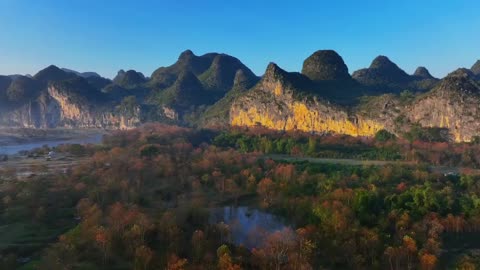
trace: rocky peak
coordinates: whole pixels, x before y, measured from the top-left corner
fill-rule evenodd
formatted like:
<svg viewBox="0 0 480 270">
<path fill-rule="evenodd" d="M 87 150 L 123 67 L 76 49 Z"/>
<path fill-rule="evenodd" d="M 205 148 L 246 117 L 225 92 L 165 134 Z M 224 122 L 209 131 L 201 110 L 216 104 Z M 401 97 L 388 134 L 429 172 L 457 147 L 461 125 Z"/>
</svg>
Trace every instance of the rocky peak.
<svg viewBox="0 0 480 270">
<path fill-rule="evenodd" d="M 120 69 L 117 73 L 116 77 L 121 76 L 123 76 L 125 73 L 126 72 L 122 69 Z"/>
<path fill-rule="evenodd" d="M 434 90 L 440 91 L 444 91 L 460 93 L 480 93 L 480 87 L 477 82 L 475 82 L 474 78 L 474 74 L 468 69 L 464 68 L 460 68 L 451 73 L 446 76 Z"/>
<path fill-rule="evenodd" d="M 208 53 L 201 56 L 195 55 L 191 50 L 187 50 L 182 52 L 179 57 L 177 62 L 170 67 L 176 67 L 182 69 L 176 71 L 181 72 L 186 69 L 190 70 L 194 75 L 198 75 L 206 70 L 212 63 L 215 57 L 219 55 L 218 53 Z"/>
<path fill-rule="evenodd" d="M 454 78 L 461 78 L 472 79 L 474 75 L 474 74 L 471 70 L 464 68 L 460 68 L 448 74 L 445 78 L 445 79 Z"/>
<path fill-rule="evenodd" d="M 272 92 L 277 95 L 281 95 L 287 91 L 303 91 L 312 89 L 312 82 L 309 78 L 302 74 L 297 72 L 288 72 L 280 68 L 279 66 L 272 62 L 268 65 L 265 73 L 261 81 L 260 85 L 263 90 L 268 92 Z"/>
<path fill-rule="evenodd" d="M 400 91 L 408 87 L 408 83 L 414 79 L 401 69 L 386 56 L 377 56 L 372 62 L 369 68 L 362 69 L 354 72 L 352 75 L 353 78 L 362 84 L 368 86 L 376 87 L 383 91 L 387 90 L 387 92 L 394 91 Z"/>
<path fill-rule="evenodd" d="M 416 77 L 423 79 L 434 79 L 434 78 L 430 73 L 427 68 L 421 66 L 416 69 L 413 75 Z"/>
<path fill-rule="evenodd" d="M 233 84 L 233 89 L 248 89 L 252 87 L 258 80 L 259 79 L 255 76 L 251 76 L 251 74 L 247 72 L 242 69 L 239 69 L 235 74 L 235 76 Z"/>
<path fill-rule="evenodd" d="M 377 56 L 372 62 L 369 68 L 374 69 L 385 69 L 399 67 L 394 63 L 386 56 L 380 55 L 381 56 Z"/>
<path fill-rule="evenodd" d="M 78 76 L 85 78 L 89 78 L 93 77 L 97 78 L 101 78 L 101 77 L 98 73 L 94 72 L 80 72 L 70 69 L 66 68 L 62 68 L 62 70 L 68 73 L 72 73 Z"/>
<path fill-rule="evenodd" d="M 272 62 L 270 62 L 263 77 L 263 80 L 266 81 L 271 81 L 284 80 L 287 76 L 288 73 L 284 70 L 282 69 L 276 64 Z"/>
<path fill-rule="evenodd" d="M 189 59 L 193 57 L 196 57 L 194 53 L 190 50 L 188 49 L 181 53 L 178 59 L 181 60 L 185 60 Z"/>
<path fill-rule="evenodd" d="M 113 81 L 116 84 L 123 87 L 129 88 L 137 86 L 140 84 L 144 83 L 146 80 L 143 74 L 134 70 L 129 70 L 125 72 L 124 70 L 120 70 L 117 74 Z"/>
<path fill-rule="evenodd" d="M 302 70 L 302 74 L 306 75 L 308 77 L 312 80 L 316 81 L 321 80 L 341 80 L 350 79 L 350 76 L 348 72 L 348 68 L 344 62 L 341 56 L 336 52 L 332 50 L 319 50 L 314 53 L 304 61 Z"/>
<path fill-rule="evenodd" d="M 477 60 L 475 64 L 471 67 L 471 71 L 472 71 L 474 75 L 479 76 L 480 76 L 480 60 Z"/>
<path fill-rule="evenodd" d="M 161 88 L 165 88 L 170 86 L 174 84 L 181 72 L 191 71 L 193 74 L 197 76 L 205 72 L 211 65 L 213 60 L 217 54 L 212 53 L 201 56 L 196 56 L 190 49 L 181 53 L 179 57 L 177 62 L 170 66 L 166 67 L 161 67 L 156 70 L 152 73 L 151 78 L 155 85 Z"/>
<path fill-rule="evenodd" d="M 402 80 L 407 80 L 409 76 L 405 71 L 400 68 L 387 57 L 382 55 L 377 57 L 372 61 L 372 62 L 369 68 L 374 69 L 381 72 L 381 74 L 382 74 L 389 77 L 393 79 Z"/>
<path fill-rule="evenodd" d="M 180 54 L 178 60 L 175 64 L 165 69 L 171 69 L 178 74 L 182 72 L 188 70 L 195 74 L 193 75 L 198 75 L 206 70 L 212 63 L 213 58 L 218 54 L 212 55 L 210 54 L 202 56 L 198 56 L 194 54 L 191 50 L 186 50 Z"/>
<path fill-rule="evenodd" d="M 288 72 L 282 69 L 276 64 L 272 62 L 267 66 L 266 72 L 262 78 L 262 84 L 266 90 L 268 90 L 272 91 L 274 89 L 269 89 L 275 84 L 281 85 L 284 86 L 289 83 L 288 77 Z"/>
<path fill-rule="evenodd" d="M 235 75 L 238 70 L 243 70 L 245 76 L 256 77 L 255 74 L 236 58 L 225 54 L 219 54 L 215 56 L 209 69 L 199 76 L 199 80 L 200 79 L 207 89 L 216 91 L 225 92 L 231 89 L 234 83 Z"/>
<path fill-rule="evenodd" d="M 76 78 L 78 76 L 72 73 L 66 72 L 63 70 L 54 65 L 51 65 L 46 68 L 40 71 L 35 75 L 34 74 L 34 79 L 38 80 L 42 82 L 54 81 L 58 81 Z"/>
<path fill-rule="evenodd" d="M 42 88 L 37 81 L 31 78 L 24 76 L 20 76 L 11 82 L 6 91 L 6 94 L 9 101 L 16 102 L 22 102 L 36 98 L 41 91 Z"/>
</svg>

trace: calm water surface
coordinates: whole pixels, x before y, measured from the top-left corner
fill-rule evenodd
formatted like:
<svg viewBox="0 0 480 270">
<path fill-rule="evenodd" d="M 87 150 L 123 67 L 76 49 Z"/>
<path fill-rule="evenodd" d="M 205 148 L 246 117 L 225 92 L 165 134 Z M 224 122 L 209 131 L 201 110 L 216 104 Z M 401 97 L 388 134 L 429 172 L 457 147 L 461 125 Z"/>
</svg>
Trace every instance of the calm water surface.
<svg viewBox="0 0 480 270">
<path fill-rule="evenodd" d="M 270 213 L 265 212 L 247 207 L 228 207 L 210 209 L 210 224 L 218 224 L 222 222 L 228 226 L 229 234 L 228 236 L 230 241 L 237 245 L 243 245 L 248 248 L 258 247 L 263 241 L 267 235 L 290 227 L 285 222 L 283 219 Z"/>
<path fill-rule="evenodd" d="M 40 141 L 9 145 L 5 146 L 0 146 L 0 154 L 6 154 L 10 155 L 15 154 L 21 151 L 26 151 L 41 147 L 44 145 L 48 145 L 50 147 L 54 147 L 63 144 L 97 144 L 101 142 L 104 134 L 93 134 L 87 135 L 77 138 L 70 139 L 48 140 L 44 140 Z"/>
</svg>

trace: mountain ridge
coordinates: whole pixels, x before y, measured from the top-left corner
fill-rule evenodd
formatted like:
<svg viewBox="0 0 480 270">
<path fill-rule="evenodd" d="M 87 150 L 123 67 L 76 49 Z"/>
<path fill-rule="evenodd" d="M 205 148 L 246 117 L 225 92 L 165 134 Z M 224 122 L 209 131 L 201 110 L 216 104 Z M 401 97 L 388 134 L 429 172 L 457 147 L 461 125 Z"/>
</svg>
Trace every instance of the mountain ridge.
<svg viewBox="0 0 480 270">
<path fill-rule="evenodd" d="M 476 116 L 475 104 L 480 102 L 479 86 L 480 60 L 469 69 L 459 69 L 440 79 L 434 78 L 425 67 L 419 66 L 412 75 L 408 74 L 386 56 L 378 56 L 371 63 L 369 67 L 355 71 L 350 76 L 347 65 L 335 50 L 317 50 L 304 60 L 301 72 L 287 72 L 271 61 L 262 77 L 258 77 L 238 59 L 227 54 L 211 53 L 198 56 L 188 49 L 180 54 L 177 61 L 169 66 L 157 68 L 149 78 L 134 70 L 121 70 L 112 81 L 93 72 L 80 72 L 51 65 L 41 70 L 31 78 L 26 76 L 0 76 L 0 126 L 35 127 L 72 127 L 131 128 L 147 121 L 172 121 L 178 124 L 222 128 L 230 126 L 261 126 L 281 130 L 298 130 L 317 133 L 336 133 L 357 136 L 372 136 L 382 128 L 400 136 L 413 125 L 447 129 L 453 141 L 470 141 L 480 132 L 480 115 Z M 399 118 L 406 120 L 399 125 Z"/>
</svg>

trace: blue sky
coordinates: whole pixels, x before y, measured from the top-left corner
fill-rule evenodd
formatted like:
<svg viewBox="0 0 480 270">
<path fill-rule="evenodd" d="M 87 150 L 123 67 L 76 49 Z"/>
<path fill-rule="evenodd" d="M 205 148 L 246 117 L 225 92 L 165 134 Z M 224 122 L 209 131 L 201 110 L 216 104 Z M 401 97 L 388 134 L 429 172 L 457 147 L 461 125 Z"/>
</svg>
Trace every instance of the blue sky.
<svg viewBox="0 0 480 270">
<path fill-rule="evenodd" d="M 470 67 L 480 56 L 480 0 L 416 0 L 378 0 L 296 1 L 244 0 L 236 1 L 214 0 L 210 1 L 160 0 L 156 1 L 42 0 L 0 0 L 0 74 L 27 73 L 33 74 L 51 64 L 83 71 L 98 71 L 102 76 L 113 77 L 119 69 L 135 69 L 149 76 L 157 67 L 171 65 L 185 49 L 191 49 L 197 55 L 209 52 L 223 52 L 237 57 L 259 75 L 263 73 L 268 63 L 272 61 L 289 71 L 300 71 L 304 59 L 318 49 L 334 49 L 343 57 L 351 72 L 368 65 L 376 55 L 386 55 L 410 74 L 419 65 L 425 66 L 436 76 L 442 76 L 459 67 Z"/>
</svg>

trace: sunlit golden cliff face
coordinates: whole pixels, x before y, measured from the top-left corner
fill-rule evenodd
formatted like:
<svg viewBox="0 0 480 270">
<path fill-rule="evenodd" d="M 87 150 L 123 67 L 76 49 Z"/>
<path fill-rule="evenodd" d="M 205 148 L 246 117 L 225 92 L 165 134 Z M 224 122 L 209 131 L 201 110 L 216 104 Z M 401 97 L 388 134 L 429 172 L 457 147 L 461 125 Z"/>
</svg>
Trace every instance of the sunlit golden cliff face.
<svg viewBox="0 0 480 270">
<path fill-rule="evenodd" d="M 380 123 L 354 114 L 349 114 L 343 108 L 328 103 L 315 97 L 295 97 L 294 90 L 289 84 L 282 80 L 281 71 L 277 70 L 278 67 L 269 67 L 263 81 L 252 90 L 236 100 L 232 105 L 230 112 L 230 124 L 233 126 L 261 126 L 276 130 L 290 131 L 295 130 L 317 133 L 331 133 L 344 134 L 354 136 L 372 136 L 378 131 L 385 127 Z"/>
<path fill-rule="evenodd" d="M 448 75 L 435 89 L 420 98 L 406 110 L 406 114 L 411 122 L 420 124 L 427 127 L 438 127 L 448 129 L 452 139 L 458 142 L 470 141 L 475 137 L 480 135 L 480 109 L 479 105 L 480 95 L 480 85 L 474 80 L 469 72 L 460 69 Z"/>
</svg>

